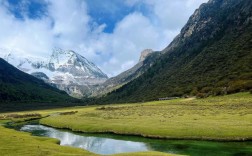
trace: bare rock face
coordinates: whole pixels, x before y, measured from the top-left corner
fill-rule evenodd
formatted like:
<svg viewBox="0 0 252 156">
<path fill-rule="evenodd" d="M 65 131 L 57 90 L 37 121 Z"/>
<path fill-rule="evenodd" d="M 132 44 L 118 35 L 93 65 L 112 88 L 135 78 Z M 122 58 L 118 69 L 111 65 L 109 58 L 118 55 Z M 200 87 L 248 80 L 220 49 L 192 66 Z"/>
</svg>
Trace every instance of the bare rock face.
<svg viewBox="0 0 252 156">
<path fill-rule="evenodd" d="M 115 90 L 132 81 L 141 75 L 149 69 L 159 57 L 160 56 L 160 52 L 154 51 L 150 49 L 145 49 L 147 50 L 142 51 L 139 61 L 136 65 L 126 71 L 125 71 L 114 77 L 112 77 L 107 80 L 102 84 L 95 88 L 93 88 L 92 95 L 90 96 L 98 96 L 98 97 L 106 94 Z"/>
<path fill-rule="evenodd" d="M 209 3 L 203 3 L 199 8 L 195 10 L 194 14 L 191 16 L 186 24 L 182 29 L 179 35 L 177 35 L 173 41 L 161 52 L 164 53 L 172 53 L 174 49 L 186 43 L 191 43 L 186 46 L 190 46 L 193 43 L 205 42 L 211 39 L 213 39 L 220 34 L 225 32 L 225 30 L 232 22 L 238 26 L 242 26 L 246 27 L 252 20 L 250 4 L 251 6 L 251 0 L 209 0 Z M 242 3 L 247 5 L 245 7 L 241 6 Z M 236 9 L 241 9 L 239 13 Z"/>
<path fill-rule="evenodd" d="M 148 55 L 149 56 L 152 52 L 153 54 L 153 50 L 151 49 L 146 49 L 142 51 L 141 54 L 139 61 L 140 62 L 144 61 Z"/>
</svg>

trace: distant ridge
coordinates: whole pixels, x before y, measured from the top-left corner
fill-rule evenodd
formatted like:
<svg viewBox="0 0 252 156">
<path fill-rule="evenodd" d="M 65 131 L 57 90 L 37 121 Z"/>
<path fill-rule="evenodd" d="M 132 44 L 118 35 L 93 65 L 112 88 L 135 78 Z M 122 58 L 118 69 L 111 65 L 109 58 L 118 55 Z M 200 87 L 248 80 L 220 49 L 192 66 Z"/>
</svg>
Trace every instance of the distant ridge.
<svg viewBox="0 0 252 156">
<path fill-rule="evenodd" d="M 142 51 L 139 61 L 136 65 L 126 71 L 125 71 L 114 77 L 110 78 L 103 83 L 96 87 L 92 89 L 93 94 L 91 95 L 94 96 L 99 97 L 104 95 L 115 90 L 128 83 L 132 81 L 141 75 L 149 69 L 154 63 L 158 58 L 160 56 L 160 52 L 154 52 L 154 51 L 150 49 L 145 49 L 147 50 Z"/>
</svg>

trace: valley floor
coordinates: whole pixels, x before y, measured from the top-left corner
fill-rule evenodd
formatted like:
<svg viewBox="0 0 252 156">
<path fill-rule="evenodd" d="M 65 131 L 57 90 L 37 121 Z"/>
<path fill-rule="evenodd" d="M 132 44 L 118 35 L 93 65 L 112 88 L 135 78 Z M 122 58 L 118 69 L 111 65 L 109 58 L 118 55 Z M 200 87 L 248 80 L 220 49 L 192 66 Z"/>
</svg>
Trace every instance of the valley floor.
<svg viewBox="0 0 252 156">
<path fill-rule="evenodd" d="M 51 115 L 40 120 L 40 123 L 46 125 L 58 128 L 66 128 L 74 131 L 87 132 L 109 132 L 119 134 L 141 135 L 145 137 L 162 138 L 185 139 L 237 141 L 252 140 L 252 94 L 248 93 L 239 93 L 231 95 L 215 97 L 211 97 L 204 99 L 179 99 L 167 101 L 159 101 L 144 103 L 117 105 L 96 106 L 78 107 L 46 110 L 42 111 L 18 112 L 16 114 L 38 113 L 44 116 Z M 57 140 L 31 136 L 26 133 L 5 128 L 0 125 L 0 155 L 15 155 L 18 153 L 21 155 L 96 155 L 80 149 L 56 145 Z M 147 152 L 148 153 L 121 154 L 124 155 L 166 155 L 168 154 Z M 0 119 L 6 118 L 9 114 L 0 114 Z"/>
<path fill-rule="evenodd" d="M 238 94 L 200 99 L 180 99 L 168 101 L 160 101 L 145 103 L 141 103 L 121 105 L 110 105 L 75 109 L 76 114 L 68 115 L 56 115 L 45 118 L 41 120 L 41 123 L 50 126 L 58 128 L 67 128 L 74 131 L 87 132 L 109 132 L 119 134 L 123 134 L 140 135 L 145 137 L 162 138 L 185 139 L 216 140 L 226 140 L 230 141 L 239 140 L 252 140 L 252 95 L 249 93 L 238 93 Z"/>
</svg>

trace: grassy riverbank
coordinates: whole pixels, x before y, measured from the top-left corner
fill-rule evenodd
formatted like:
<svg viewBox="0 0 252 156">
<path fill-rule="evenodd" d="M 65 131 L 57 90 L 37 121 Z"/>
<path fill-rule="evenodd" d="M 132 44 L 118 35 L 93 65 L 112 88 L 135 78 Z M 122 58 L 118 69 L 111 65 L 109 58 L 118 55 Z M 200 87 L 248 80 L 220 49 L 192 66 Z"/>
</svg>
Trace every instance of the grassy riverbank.
<svg viewBox="0 0 252 156">
<path fill-rule="evenodd" d="M 42 119 L 40 123 L 59 128 L 67 128 L 74 131 L 91 132 L 110 132 L 120 134 L 126 134 L 139 135 L 147 137 L 163 138 L 186 139 L 222 140 L 247 140 L 252 139 L 252 95 L 248 93 L 239 93 L 231 95 L 216 97 L 212 97 L 204 99 L 180 99 L 168 101 L 162 101 L 136 104 L 116 105 L 82 108 L 76 108 L 77 113 L 68 115 L 57 115 Z"/>
<path fill-rule="evenodd" d="M 94 156 L 97 155 L 84 150 L 70 147 L 62 146 L 58 145 L 58 140 L 44 137 L 40 137 L 30 136 L 28 133 L 20 132 L 0 126 L 0 155 L 3 156 L 17 156 L 15 155 L 23 156 L 30 155 L 28 156 L 57 155 L 61 155 L 70 156 L 68 155 L 77 156 Z"/>
<path fill-rule="evenodd" d="M 33 156 L 45 156 L 43 155 L 50 156 L 99 156 L 99 155 L 86 151 L 82 149 L 58 145 L 59 141 L 56 139 L 49 138 L 45 137 L 40 137 L 32 136 L 28 133 L 23 132 L 19 132 L 11 129 L 6 128 L 0 125 L 0 155 L 3 156 L 28 156 L 26 155 Z M 156 152 L 140 152 L 138 153 L 128 153 L 118 154 L 115 156 L 127 156 L 131 155 L 138 156 L 171 156 L 173 155 L 164 153 Z M 0 124 L 6 122 L 0 120 Z"/>
</svg>

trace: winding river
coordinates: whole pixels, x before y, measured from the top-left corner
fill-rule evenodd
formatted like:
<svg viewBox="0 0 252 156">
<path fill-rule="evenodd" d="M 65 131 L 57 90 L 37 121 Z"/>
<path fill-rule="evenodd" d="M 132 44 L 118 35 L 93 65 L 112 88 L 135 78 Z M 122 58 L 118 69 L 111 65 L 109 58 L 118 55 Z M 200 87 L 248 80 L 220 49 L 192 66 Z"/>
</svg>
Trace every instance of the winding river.
<svg viewBox="0 0 252 156">
<path fill-rule="evenodd" d="M 42 136 L 54 138 L 60 140 L 60 145 L 78 147 L 95 153 L 104 155 L 108 154 L 112 154 L 128 152 L 147 151 L 157 151 L 169 153 L 189 155 L 196 156 L 241 156 L 252 155 L 252 142 L 221 142 L 203 141 L 181 140 L 172 140 L 152 139 L 140 137 L 132 136 L 127 136 L 108 134 L 95 134 L 77 133 L 65 130 L 61 130 L 37 124 L 33 125 L 30 124 L 19 127 L 19 130 L 31 133 L 33 135 L 38 136 Z"/>
</svg>

